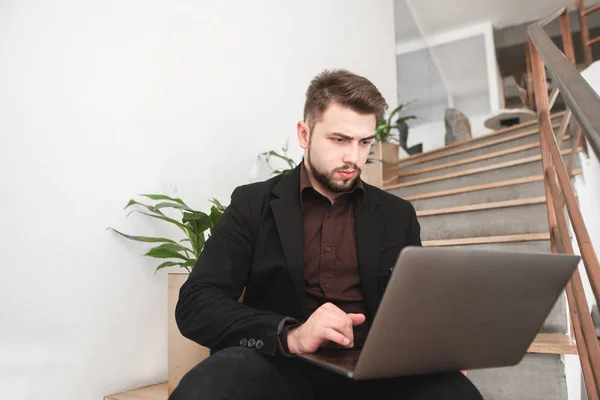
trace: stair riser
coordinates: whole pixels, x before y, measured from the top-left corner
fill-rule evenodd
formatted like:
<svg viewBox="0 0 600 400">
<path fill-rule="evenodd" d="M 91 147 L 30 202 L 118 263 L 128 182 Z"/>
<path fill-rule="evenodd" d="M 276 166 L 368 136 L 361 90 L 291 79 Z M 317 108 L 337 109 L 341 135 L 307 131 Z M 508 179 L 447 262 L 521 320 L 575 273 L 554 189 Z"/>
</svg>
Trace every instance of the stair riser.
<svg viewBox="0 0 600 400">
<path fill-rule="evenodd" d="M 499 236 L 504 235 L 548 232 L 548 226 L 546 208 L 545 204 L 521 206 L 441 215 L 423 216 L 418 218 L 421 226 L 421 240 L 435 240 L 485 236 Z"/>
<path fill-rule="evenodd" d="M 454 189 L 468 186 L 486 184 L 492 182 L 507 180 L 542 174 L 543 171 L 541 161 L 540 161 L 504 168 L 497 169 L 490 171 L 437 181 L 404 187 L 393 192 L 402 197 L 426 193 L 430 193 L 443 190 Z M 566 164 L 568 157 L 563 157 Z"/>
<path fill-rule="evenodd" d="M 435 209 L 465 205 L 469 205 L 493 202 L 537 197 L 544 196 L 544 190 L 543 181 L 510 186 L 457 194 L 456 195 L 437 197 L 428 199 L 416 200 L 411 201 L 416 210 L 426 210 Z M 398 189 L 390 192 L 397 195 L 404 189 Z"/>
<path fill-rule="evenodd" d="M 479 144 L 488 143 L 497 139 L 510 136 L 527 131 L 531 131 L 533 129 L 537 129 L 537 125 L 534 124 L 526 127 L 517 129 L 487 138 L 482 139 L 471 142 L 466 141 L 454 147 L 442 150 L 435 154 L 446 154 L 449 152 Z M 552 125 L 558 124 L 562 121 L 562 116 L 557 118 L 552 118 Z M 536 134 L 532 136 L 537 136 L 537 132 Z M 427 155 L 421 156 L 426 157 Z"/>
<path fill-rule="evenodd" d="M 546 354 L 528 354 L 517 366 L 509 367 L 469 371 L 467 376 L 481 392 L 484 399 L 497 400 L 562 400 L 567 399 L 567 389 L 564 366 L 560 355 Z"/>
<path fill-rule="evenodd" d="M 470 169 L 483 167 L 534 156 L 541 156 L 540 147 L 501 156 L 466 164 L 442 169 L 399 178 L 398 183 L 418 180 L 440 175 L 445 174 L 453 173 Z M 561 148 L 566 149 L 570 148 L 571 144 L 570 139 L 568 142 L 564 142 Z"/>
<path fill-rule="evenodd" d="M 423 168 L 445 164 L 494 152 L 511 149 L 521 146 L 531 144 L 539 141 L 539 134 L 535 132 L 535 134 L 501 143 L 492 145 L 458 154 L 452 155 L 437 159 L 406 167 L 399 166 L 399 172 L 404 172 L 422 169 Z M 515 135 L 511 133 L 510 136 Z"/>
</svg>

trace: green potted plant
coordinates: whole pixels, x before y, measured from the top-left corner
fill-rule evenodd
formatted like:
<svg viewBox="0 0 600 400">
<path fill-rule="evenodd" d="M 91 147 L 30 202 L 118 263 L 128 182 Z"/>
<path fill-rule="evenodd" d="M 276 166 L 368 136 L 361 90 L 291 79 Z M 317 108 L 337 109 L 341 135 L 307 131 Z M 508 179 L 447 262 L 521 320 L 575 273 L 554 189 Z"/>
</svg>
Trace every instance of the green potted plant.
<svg viewBox="0 0 600 400">
<path fill-rule="evenodd" d="M 185 203 L 182 199 L 170 197 L 162 194 L 143 194 L 139 195 L 151 200 L 150 204 L 131 199 L 124 208 L 132 210 L 126 215 L 137 213 L 166 222 L 177 227 L 183 233 L 179 238 L 173 238 L 138 236 L 127 234 L 110 227 L 108 229 L 127 239 L 156 245 L 148 250 L 145 255 L 159 260 L 160 264 L 155 269 L 155 273 L 163 268 L 178 267 L 183 273 L 168 273 L 168 392 L 171 393 L 185 374 L 198 363 L 210 355 L 210 350 L 191 341 L 181 335 L 178 328 L 174 317 L 180 289 L 194 266 L 212 229 L 225 210 L 225 206 L 215 199 L 211 199 L 212 206 L 209 214 L 192 208 Z M 178 218 L 173 218 L 164 213 L 167 209 L 179 214 Z"/>
<path fill-rule="evenodd" d="M 136 236 L 123 233 L 111 227 L 107 228 L 128 239 L 148 243 L 162 243 L 148 250 L 145 256 L 151 257 L 164 261 L 155 268 L 155 273 L 161 269 L 169 267 L 179 267 L 184 269 L 189 273 L 195 264 L 203 248 L 210 231 L 226 209 L 217 199 L 211 199 L 212 207 L 208 214 L 191 208 L 183 200 L 160 194 L 141 194 L 140 196 L 153 200 L 155 203 L 147 204 L 131 199 L 124 208 L 135 207 L 127 215 L 134 213 L 139 213 L 149 217 L 164 221 L 177 227 L 184 233 L 185 238 L 178 240 L 160 237 L 154 237 Z M 180 214 L 179 220 L 169 217 L 163 211 L 168 209 L 174 210 Z"/>
</svg>

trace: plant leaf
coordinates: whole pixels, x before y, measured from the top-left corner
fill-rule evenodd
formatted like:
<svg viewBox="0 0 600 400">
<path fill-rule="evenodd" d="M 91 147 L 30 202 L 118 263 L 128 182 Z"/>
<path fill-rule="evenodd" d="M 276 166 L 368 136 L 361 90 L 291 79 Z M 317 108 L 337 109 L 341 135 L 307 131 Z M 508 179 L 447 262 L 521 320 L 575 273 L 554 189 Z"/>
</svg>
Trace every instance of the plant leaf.
<svg viewBox="0 0 600 400">
<path fill-rule="evenodd" d="M 211 198 L 209 201 L 217 207 L 220 211 L 224 211 L 226 207 L 221 204 L 216 198 Z"/>
<path fill-rule="evenodd" d="M 213 206 L 212 208 L 211 206 L 210 221 L 210 227 L 211 229 L 214 228 L 214 227 L 217 222 L 221 217 L 223 213 L 222 211 L 215 206 Z"/>
<path fill-rule="evenodd" d="M 173 198 L 165 195 L 155 194 L 140 194 L 138 195 L 143 196 L 149 198 L 153 200 L 167 200 L 179 203 L 179 204 L 186 205 L 180 198 Z"/>
<path fill-rule="evenodd" d="M 182 267 L 186 267 L 191 266 L 191 267 L 195 266 L 195 265 L 197 261 L 196 259 L 191 259 L 182 264 Z"/>
<path fill-rule="evenodd" d="M 154 206 L 141 203 L 134 200 L 130 200 L 124 208 L 125 209 L 133 205 L 138 205 L 144 207 L 151 212 L 157 213 L 161 213 L 155 210 Z"/>
<path fill-rule="evenodd" d="M 188 206 L 177 203 L 167 202 L 162 202 L 157 204 L 153 207 L 157 210 L 159 210 L 163 208 L 172 208 L 176 209 L 189 211 L 193 212 L 197 212 L 196 211 L 188 207 Z"/>
<path fill-rule="evenodd" d="M 182 220 L 185 224 L 186 223 L 190 221 L 198 221 L 198 223 L 201 223 L 210 222 L 210 219 L 208 215 L 202 212 L 185 212 L 184 211 Z M 207 228 L 203 229 L 203 230 L 207 229 L 209 225 L 207 223 Z"/>
<path fill-rule="evenodd" d="M 182 263 L 172 262 L 173 261 L 168 261 L 161 264 L 155 269 L 155 273 L 164 268 L 174 266 L 183 266 Z"/>
<path fill-rule="evenodd" d="M 145 255 L 146 256 L 157 258 L 177 258 L 182 259 L 186 261 L 189 259 L 178 252 L 178 248 L 173 246 L 180 246 L 176 244 L 175 245 L 171 243 L 167 243 L 162 245 L 155 247 L 149 250 Z"/>
<path fill-rule="evenodd" d="M 111 230 L 120 235 L 126 238 L 137 241 L 144 242 L 155 242 L 172 243 L 176 243 L 176 242 L 170 239 L 164 238 L 146 237 L 142 236 L 136 236 L 125 234 L 113 228 L 109 227 L 108 226 L 107 230 Z"/>
</svg>

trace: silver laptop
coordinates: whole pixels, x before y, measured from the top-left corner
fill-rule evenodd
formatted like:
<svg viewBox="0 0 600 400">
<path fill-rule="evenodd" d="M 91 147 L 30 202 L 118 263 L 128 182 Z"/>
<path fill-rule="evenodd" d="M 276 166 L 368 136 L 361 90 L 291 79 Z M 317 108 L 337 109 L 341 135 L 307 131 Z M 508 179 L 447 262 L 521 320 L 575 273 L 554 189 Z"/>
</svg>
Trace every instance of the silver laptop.
<svg viewBox="0 0 600 400">
<path fill-rule="evenodd" d="M 299 357 L 335 372 L 357 380 L 372 379 L 516 365 L 522 360 L 578 264 L 580 256 L 536 253 L 520 253 L 460 248 L 435 248 L 407 247 L 400 254 L 377 313 L 362 349 L 344 350 L 325 350 Z"/>
</svg>

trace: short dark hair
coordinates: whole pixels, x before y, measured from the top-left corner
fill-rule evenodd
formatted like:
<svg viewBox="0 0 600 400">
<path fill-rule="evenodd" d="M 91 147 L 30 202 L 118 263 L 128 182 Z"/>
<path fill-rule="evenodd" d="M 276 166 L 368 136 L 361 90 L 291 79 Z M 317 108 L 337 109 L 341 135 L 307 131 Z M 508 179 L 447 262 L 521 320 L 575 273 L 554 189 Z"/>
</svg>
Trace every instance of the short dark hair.
<svg viewBox="0 0 600 400">
<path fill-rule="evenodd" d="M 321 119 L 322 115 L 330 104 L 337 103 L 343 106 L 348 107 L 361 114 L 374 114 L 378 122 L 388 108 L 388 106 L 384 98 L 376 87 L 368 79 L 343 69 L 336 69 L 332 70 L 326 70 L 318 74 L 311 82 L 306 92 L 306 98 L 304 108 L 304 121 L 308 122 L 311 133 L 317 121 Z"/>
</svg>

